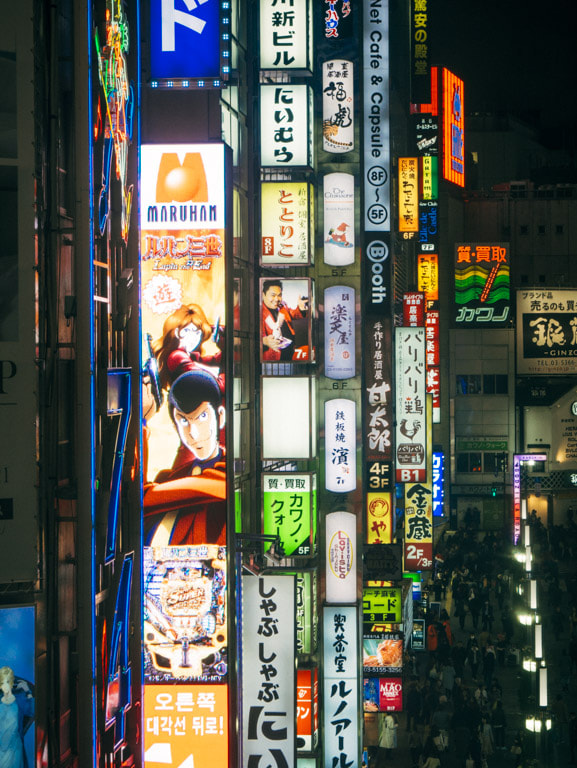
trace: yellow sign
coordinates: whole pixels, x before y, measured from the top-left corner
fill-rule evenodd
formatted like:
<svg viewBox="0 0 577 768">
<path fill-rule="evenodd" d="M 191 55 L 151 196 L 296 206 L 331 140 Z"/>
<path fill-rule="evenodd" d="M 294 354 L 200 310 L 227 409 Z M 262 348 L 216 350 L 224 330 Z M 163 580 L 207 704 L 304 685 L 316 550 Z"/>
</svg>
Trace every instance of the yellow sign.
<svg viewBox="0 0 577 768">
<path fill-rule="evenodd" d="M 399 208 L 399 232 L 418 232 L 418 207 L 419 193 L 418 162 L 418 158 L 399 158 L 398 163 L 398 186 Z"/>
</svg>

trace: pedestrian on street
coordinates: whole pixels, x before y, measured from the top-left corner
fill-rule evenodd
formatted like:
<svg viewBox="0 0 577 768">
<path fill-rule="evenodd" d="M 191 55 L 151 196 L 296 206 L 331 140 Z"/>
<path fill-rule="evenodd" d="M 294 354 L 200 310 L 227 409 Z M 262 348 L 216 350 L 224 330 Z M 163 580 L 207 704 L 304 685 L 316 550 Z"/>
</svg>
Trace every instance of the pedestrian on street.
<svg viewBox="0 0 577 768">
<path fill-rule="evenodd" d="M 506 716 L 502 704 L 502 700 L 497 700 L 493 708 L 491 720 L 495 744 L 498 749 L 505 749 L 505 743 Z"/>
<path fill-rule="evenodd" d="M 380 766 L 386 766 L 386 760 L 392 756 L 392 752 L 397 746 L 397 731 L 398 725 L 392 713 L 387 713 L 385 717 L 382 719 L 380 737 L 379 735 L 380 758 Z"/>
</svg>

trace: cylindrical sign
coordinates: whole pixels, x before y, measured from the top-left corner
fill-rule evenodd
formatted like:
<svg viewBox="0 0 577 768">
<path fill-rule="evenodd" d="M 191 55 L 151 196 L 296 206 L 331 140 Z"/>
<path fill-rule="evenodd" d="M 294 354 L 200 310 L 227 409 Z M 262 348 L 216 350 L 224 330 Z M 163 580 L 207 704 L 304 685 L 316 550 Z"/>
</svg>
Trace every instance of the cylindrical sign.
<svg viewBox="0 0 577 768">
<path fill-rule="evenodd" d="M 355 289 L 347 286 L 331 286 L 324 290 L 324 332 L 325 374 L 327 378 L 339 380 L 355 377 Z"/>
<path fill-rule="evenodd" d="M 353 603 L 357 599 L 356 576 L 356 518 L 354 514 L 342 511 L 326 514 L 326 603 Z"/>
</svg>

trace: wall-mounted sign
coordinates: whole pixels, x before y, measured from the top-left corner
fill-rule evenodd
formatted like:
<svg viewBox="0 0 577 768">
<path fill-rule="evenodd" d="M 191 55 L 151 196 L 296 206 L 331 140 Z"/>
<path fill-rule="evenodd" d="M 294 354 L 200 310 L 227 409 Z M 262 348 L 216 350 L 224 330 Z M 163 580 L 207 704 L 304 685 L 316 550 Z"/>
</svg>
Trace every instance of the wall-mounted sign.
<svg viewBox="0 0 577 768">
<path fill-rule="evenodd" d="M 411 100 L 414 104 L 424 103 L 430 99 L 430 46 L 429 35 L 430 19 L 427 8 L 427 4 L 419 0 L 411 0 L 410 7 L 411 64 L 410 82 Z"/>
<path fill-rule="evenodd" d="M 381 462 L 392 460 L 392 437 L 393 415 L 391 328 L 390 319 L 386 317 L 380 318 L 366 317 L 363 336 L 365 348 L 365 423 L 364 428 L 366 444 L 366 455 L 369 460 Z M 377 485 L 374 481 L 377 475 L 371 472 L 372 478 L 370 489 L 383 488 L 382 484 Z M 378 469 L 387 470 L 382 465 L 376 465 Z"/>
<path fill-rule="evenodd" d="M 260 69 L 301 69 L 310 70 L 312 58 L 312 28 L 311 5 L 310 0 L 292 0 L 289 7 L 279 9 L 276 0 L 260 0 Z"/>
<path fill-rule="evenodd" d="M 521 467 L 523 463 L 536 462 L 543 462 L 547 461 L 547 454 L 514 454 L 513 461 L 513 499 L 514 503 L 513 534 L 513 543 L 517 545 L 521 532 L 521 520 L 522 516 L 521 511 Z M 527 504 L 524 498 L 522 503 Z M 526 517 L 526 508 L 524 514 Z"/>
<path fill-rule="evenodd" d="M 261 296 L 261 362 L 282 362 L 305 363 L 311 362 L 314 358 L 311 341 L 311 332 L 313 308 L 312 283 L 308 278 L 262 278 L 260 282 Z"/>
<path fill-rule="evenodd" d="M 422 651 L 426 650 L 426 644 L 425 619 L 413 619 L 413 625 L 411 639 L 411 649 Z"/>
<path fill-rule="evenodd" d="M 363 227 L 367 232 L 387 232 L 391 231 L 390 200 L 390 132 L 389 109 L 389 0 L 383 0 L 377 4 L 363 3 L 363 118 L 363 162 L 364 196 Z"/>
<path fill-rule="evenodd" d="M 419 253 L 417 259 L 418 286 L 418 290 L 424 293 L 427 302 L 438 300 L 439 296 L 438 292 L 439 286 L 438 263 L 438 255 L 435 253 Z"/>
<path fill-rule="evenodd" d="M 420 188 L 422 200 L 427 201 L 436 201 L 438 197 L 438 158 L 435 156 L 424 156 L 420 158 L 421 176 L 421 181 Z"/>
<path fill-rule="evenodd" d="M 365 545 L 363 552 L 363 577 L 365 581 L 379 580 L 392 581 L 399 580 L 402 576 L 402 558 L 401 543 L 397 543 Z"/>
<path fill-rule="evenodd" d="M 352 25 L 351 14 L 351 0 L 326 0 L 324 21 L 325 25 L 325 37 L 335 39 L 350 34 Z"/>
<path fill-rule="evenodd" d="M 440 395 L 440 330 L 439 326 L 440 318 L 440 314 L 438 310 L 434 309 L 427 309 L 425 320 L 426 344 L 426 367 L 427 371 L 426 388 L 426 393 L 432 395 L 433 401 L 433 423 L 440 423 L 441 418 Z"/>
<path fill-rule="evenodd" d="M 354 175 L 344 173 L 333 173 L 324 175 L 323 182 L 324 243 L 323 250 L 325 263 L 334 266 L 344 266 L 354 263 L 355 256 Z"/>
<path fill-rule="evenodd" d="M 383 492 L 371 492 L 367 493 L 366 502 L 367 506 L 366 525 L 366 544 L 388 544 L 392 542 L 394 520 L 393 520 L 392 497 L 391 492 L 381 491 Z"/>
<path fill-rule="evenodd" d="M 405 570 L 413 571 L 428 570 L 432 568 L 432 547 L 433 535 L 432 512 L 432 490 L 429 483 L 410 483 L 405 485 L 405 545 L 404 552 Z"/>
<path fill-rule="evenodd" d="M 323 62 L 322 69 L 323 108 L 323 150 L 332 153 L 345 153 L 354 150 L 354 93 L 353 62 L 346 60 L 338 59 Z"/>
<path fill-rule="evenodd" d="M 382 633 L 386 631 L 385 625 L 400 623 L 402 612 L 401 589 L 396 587 L 364 587 L 363 592 L 362 604 L 363 610 L 363 636 Z M 395 638 L 388 638 L 392 641 L 386 647 L 395 648 Z M 379 664 L 378 666 L 392 667 L 394 664 Z M 402 651 L 401 652 L 400 664 L 402 665 Z M 376 666 L 371 664 L 365 666 Z M 400 645 L 402 649 L 402 639 Z"/>
<path fill-rule="evenodd" d="M 243 711 L 242 725 L 243 755 L 249 765 L 259 765 L 261 760 L 276 762 L 276 755 L 282 754 L 286 765 L 290 768 L 296 766 L 296 670 L 294 661 L 296 652 L 294 619 L 295 603 L 295 576 L 286 575 L 270 576 L 242 576 L 242 652 L 243 664 L 242 687 Z"/>
<path fill-rule="evenodd" d="M 444 509 L 444 476 L 445 472 L 444 453 L 440 452 L 433 452 L 432 457 L 432 462 L 433 502 L 433 516 L 442 516 Z"/>
<path fill-rule="evenodd" d="M 409 327 L 421 327 L 425 325 L 425 297 L 424 293 L 418 292 L 409 292 L 403 294 L 403 325 Z"/>
<path fill-rule="evenodd" d="M 455 288 L 456 322 L 459 327 L 468 326 L 491 326 L 508 325 L 510 310 L 510 282 L 509 243 L 473 244 L 460 243 L 455 245 Z"/>
<path fill-rule="evenodd" d="M 465 182 L 465 151 L 464 146 L 465 142 L 464 131 L 465 127 L 464 114 L 464 85 L 463 80 L 457 77 L 447 69 L 443 67 L 442 74 L 443 121 L 443 178 L 464 188 Z"/>
<path fill-rule="evenodd" d="M 577 326 L 577 298 L 574 290 L 529 289 L 517 291 L 517 373 L 524 375 L 576 374 L 577 370 L 577 334 L 574 330 Z"/>
<path fill-rule="evenodd" d="M 313 520 L 316 510 L 316 487 L 315 476 L 310 474 L 277 473 L 271 474 L 262 475 L 263 499 L 263 533 L 269 535 L 278 535 L 285 557 L 313 555 Z"/>
<path fill-rule="evenodd" d="M 354 603 L 357 597 L 356 576 L 356 515 L 346 512 L 335 512 L 327 514 L 325 519 L 326 531 L 326 603 Z"/>
<path fill-rule="evenodd" d="M 340 380 L 354 377 L 356 368 L 355 339 L 356 316 L 355 305 L 355 289 L 347 286 L 333 285 L 324 290 L 324 342 L 325 376 L 331 379 Z"/>
<path fill-rule="evenodd" d="M 261 133 L 261 165 L 272 167 L 308 167 L 312 165 L 312 92 L 309 86 L 289 84 L 260 85 Z"/>
<path fill-rule="evenodd" d="M 418 246 L 421 253 L 438 253 L 439 246 L 438 241 L 438 202 L 435 200 L 419 200 L 419 218 L 418 241 Z"/>
<path fill-rule="evenodd" d="M 395 333 L 396 382 L 395 393 L 397 406 L 396 449 L 396 482 L 424 481 L 426 477 L 426 465 L 425 354 L 425 328 L 402 328 L 396 327 Z"/>
<path fill-rule="evenodd" d="M 374 677 L 363 679 L 363 708 L 365 712 L 398 712 L 402 711 L 402 678 L 398 677 L 389 677 L 385 678 Z"/>
<path fill-rule="evenodd" d="M 297 751 L 310 752 L 318 745 L 318 671 L 316 667 L 311 669 L 298 669 L 297 674 Z"/>
<path fill-rule="evenodd" d="M 310 655 L 316 651 L 318 640 L 318 617 L 317 594 L 317 573 L 316 569 L 296 571 L 296 614 L 295 618 L 297 647 L 297 653 Z"/>
<path fill-rule="evenodd" d="M 230 59 L 223 54 L 228 51 L 227 39 L 223 32 L 229 28 L 230 16 L 222 10 L 224 6 L 216 2 L 184 2 L 180 8 L 174 0 L 150 0 L 150 58 L 151 76 L 153 80 L 202 79 L 204 86 L 211 86 L 215 78 L 227 78 Z M 192 49 L 195 56 L 189 55 Z"/>
<path fill-rule="evenodd" d="M 329 491 L 337 493 L 346 493 L 356 490 L 356 403 L 352 400 L 341 398 L 325 401 L 325 488 Z"/>
<path fill-rule="evenodd" d="M 262 388 L 261 396 L 262 432 L 262 459 L 287 459 L 310 458 L 316 454 L 316 431 L 313 418 L 315 394 L 315 380 L 311 377 L 287 377 L 263 376 L 261 380 Z"/>
<path fill-rule="evenodd" d="M 348 606 L 333 606 L 324 608 L 323 615 L 324 641 L 323 645 L 324 693 L 323 701 L 324 723 L 324 768 L 332 768 L 336 765 L 358 768 L 358 716 L 359 712 L 357 660 L 358 656 L 358 620 L 356 607 Z"/>
<path fill-rule="evenodd" d="M 419 190 L 418 158 L 399 157 L 398 160 L 398 184 L 399 206 L 399 232 L 404 233 L 414 233 L 418 231 L 418 212 Z"/>
<path fill-rule="evenodd" d="M 288 266 L 309 264 L 311 260 L 311 234 L 314 230 L 313 213 L 313 187 L 307 183 L 279 181 L 261 183 L 261 250 L 260 259 L 262 264 Z"/>
<path fill-rule="evenodd" d="M 146 714 L 144 720 L 144 759 L 146 765 L 193 765 L 197 768 L 210 768 L 216 764 L 226 766 L 228 759 L 228 740 L 227 703 L 228 687 L 220 685 L 203 685 L 189 686 L 177 684 L 146 686 L 144 692 L 144 705 Z"/>
</svg>

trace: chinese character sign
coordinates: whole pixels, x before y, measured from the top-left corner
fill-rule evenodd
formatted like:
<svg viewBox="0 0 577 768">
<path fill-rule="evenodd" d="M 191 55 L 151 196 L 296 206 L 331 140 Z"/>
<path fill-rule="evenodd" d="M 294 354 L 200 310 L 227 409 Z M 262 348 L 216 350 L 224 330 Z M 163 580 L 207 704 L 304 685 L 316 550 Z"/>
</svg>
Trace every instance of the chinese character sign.
<svg viewBox="0 0 577 768">
<path fill-rule="evenodd" d="M 457 77 L 447 69 L 443 68 L 442 73 L 443 101 L 443 175 L 445 179 L 464 188 L 465 180 L 465 151 L 464 147 L 465 141 L 464 132 L 465 128 L 464 113 L 464 85 L 463 80 Z"/>
<path fill-rule="evenodd" d="M 396 482 L 409 482 L 413 480 L 426 481 L 426 451 L 425 352 L 425 328 L 395 328 L 396 388 L 395 392 L 397 408 L 396 447 Z"/>
<path fill-rule="evenodd" d="M 364 336 L 365 386 L 364 411 L 365 421 L 364 428 L 366 444 L 366 454 L 368 459 L 379 461 L 391 461 L 392 457 L 393 401 L 392 385 L 391 334 L 389 318 L 366 317 Z M 383 485 L 377 487 L 371 482 L 371 489 L 383 488 Z"/>
<path fill-rule="evenodd" d="M 294 614 L 295 610 L 295 580 L 293 576 L 242 576 L 242 685 L 243 715 L 242 722 L 243 768 L 259 765 L 261 761 L 276 768 L 296 768 L 296 708 L 295 695 L 296 687 Z"/>
<path fill-rule="evenodd" d="M 409 292 L 403 294 L 403 325 L 410 327 L 420 327 L 425 325 L 425 297 L 423 293 L 417 292 Z"/>
<path fill-rule="evenodd" d="M 284 182 L 266 182 L 261 185 L 261 263 L 288 266 L 310 263 L 310 239 L 312 228 L 312 187 L 306 183 Z"/>
<path fill-rule="evenodd" d="M 411 37 L 411 99 L 413 103 L 424 103 L 430 99 L 430 50 L 429 29 L 430 23 L 426 0 L 411 0 L 410 5 Z"/>
<path fill-rule="evenodd" d="M 144 758 L 147 765 L 164 765 L 173 766 L 192 765 L 196 768 L 211 768 L 215 765 L 228 765 L 227 685 L 200 685 L 192 687 L 177 684 L 146 686 L 144 694 L 145 717 L 144 722 Z"/>
<path fill-rule="evenodd" d="M 355 289 L 347 286 L 333 285 L 324 290 L 324 340 L 325 362 L 325 376 L 331 379 L 340 380 L 355 377 L 356 358 L 355 351 L 355 320 L 356 316 L 355 305 Z"/>
<path fill-rule="evenodd" d="M 312 92 L 307 85 L 278 84 L 274 85 L 262 85 L 260 89 L 261 129 L 261 165 L 276 168 L 309 166 L 312 162 L 312 115 L 311 106 Z"/>
<path fill-rule="evenodd" d="M 345 153 L 354 150 L 354 96 L 353 63 L 346 60 L 336 59 L 322 63 L 323 114 L 323 148 L 326 152 L 335 153 Z"/>
<path fill-rule="evenodd" d="M 263 475 L 263 532 L 268 535 L 278 535 L 285 557 L 312 555 L 313 477 L 307 474 L 276 473 Z"/>
<path fill-rule="evenodd" d="M 324 246 L 323 250 L 325 263 L 334 266 L 344 266 L 354 263 L 355 257 L 355 227 L 354 208 L 355 204 L 354 187 L 354 178 L 353 174 L 337 173 L 324 175 L 323 182 Z"/>
<path fill-rule="evenodd" d="M 405 566 L 404 570 L 409 571 L 430 570 L 432 566 L 432 549 L 433 533 L 432 510 L 432 491 L 429 483 L 410 483 L 405 485 L 405 540 L 404 558 Z"/>
<path fill-rule="evenodd" d="M 341 511 L 327 514 L 325 518 L 326 534 L 326 603 L 343 602 L 355 603 L 357 597 L 356 578 L 356 516 L 348 512 Z"/>
<path fill-rule="evenodd" d="M 418 280 L 418 290 L 424 293 L 427 302 L 438 300 L 439 277 L 438 272 L 438 255 L 435 253 L 420 253 L 418 256 L 417 266 Z"/>
<path fill-rule="evenodd" d="M 577 292 L 570 290 L 531 289 L 517 291 L 517 370 L 518 374 L 535 375 L 567 374 L 574 375 L 577 371 Z"/>
<path fill-rule="evenodd" d="M 336 766 L 359 767 L 358 752 L 358 684 L 357 661 L 358 645 L 357 608 L 350 606 L 332 606 L 324 609 L 323 615 L 324 633 L 324 696 L 323 700 L 324 722 L 324 768 L 332 768 Z"/>
<path fill-rule="evenodd" d="M 289 3 L 279 5 L 276 0 L 260 0 L 260 69 L 311 69 L 312 28 L 311 9 L 310 0 L 293 0 Z"/>
<path fill-rule="evenodd" d="M 346 493 L 356 490 L 356 401 L 341 398 L 325 401 L 325 489 L 337 493 Z"/>
<path fill-rule="evenodd" d="M 468 243 L 458 243 L 455 247 L 455 306 L 456 312 L 455 321 L 459 327 L 483 327 L 508 325 L 510 313 L 510 284 L 509 243 L 472 244 Z"/>
<path fill-rule="evenodd" d="M 419 189 L 418 158 L 399 157 L 398 160 L 398 184 L 399 206 L 399 232 L 404 233 L 418 232 L 418 211 Z"/>
<path fill-rule="evenodd" d="M 388 492 L 378 492 L 380 493 L 369 492 L 366 497 L 367 513 L 366 544 L 388 544 L 392 543 L 393 527 L 392 493 Z"/>
</svg>

